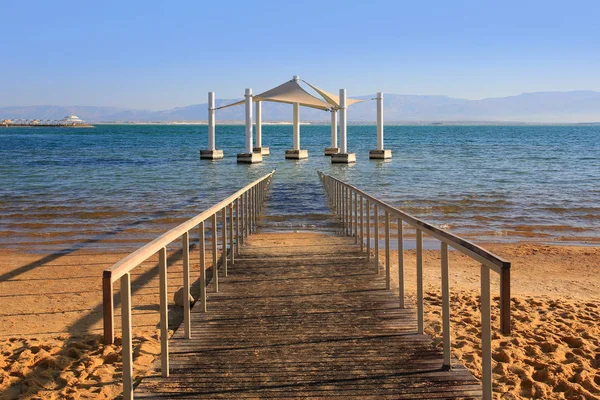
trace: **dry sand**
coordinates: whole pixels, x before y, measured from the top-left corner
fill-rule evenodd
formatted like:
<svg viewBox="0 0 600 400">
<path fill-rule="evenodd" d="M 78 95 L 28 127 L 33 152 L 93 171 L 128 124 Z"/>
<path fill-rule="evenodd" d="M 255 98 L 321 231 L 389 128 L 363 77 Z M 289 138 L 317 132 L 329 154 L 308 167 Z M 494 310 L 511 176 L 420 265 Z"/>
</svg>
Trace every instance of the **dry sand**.
<svg viewBox="0 0 600 400">
<path fill-rule="evenodd" d="M 121 362 L 119 342 L 111 346 L 101 346 L 101 272 L 125 254 L 105 254 L 83 250 L 53 255 L 22 254 L 2 250 L 0 254 L 0 399 L 113 398 L 121 392 Z M 507 337 L 494 333 L 494 388 L 498 398 L 535 398 L 600 399 L 600 273 L 600 249 L 591 247 L 546 246 L 536 244 L 490 245 L 485 247 L 512 261 L 513 334 Z M 456 252 L 450 254 L 453 353 L 476 375 L 480 374 L 479 312 L 478 307 L 479 269 L 477 264 Z M 158 279 L 155 260 L 149 260 L 132 273 L 135 376 L 139 377 L 149 371 L 160 348 L 158 341 Z M 439 287 L 440 283 L 439 251 L 426 251 L 424 257 L 427 331 L 439 340 L 441 328 Z M 182 281 L 180 254 L 172 250 L 168 255 L 174 264 L 169 267 L 170 300 Z M 407 295 L 414 295 L 414 250 L 406 253 L 406 279 Z M 181 319 L 180 309 L 172 305 L 170 309 L 170 328 L 177 327 Z M 199 261 L 197 251 L 192 251 L 192 267 L 197 268 Z M 497 309 L 494 309 L 494 332 L 498 327 Z M 120 319 L 118 309 L 115 320 L 118 330 Z M 493 288 L 497 291 L 498 281 L 493 279 Z"/>
</svg>

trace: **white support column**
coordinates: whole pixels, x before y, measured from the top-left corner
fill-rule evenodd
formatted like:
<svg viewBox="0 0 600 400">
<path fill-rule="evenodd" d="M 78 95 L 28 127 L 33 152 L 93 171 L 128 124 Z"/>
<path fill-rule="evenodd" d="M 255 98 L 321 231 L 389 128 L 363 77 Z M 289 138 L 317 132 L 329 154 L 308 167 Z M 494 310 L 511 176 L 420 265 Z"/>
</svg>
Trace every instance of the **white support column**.
<svg viewBox="0 0 600 400">
<path fill-rule="evenodd" d="M 238 154 L 237 159 L 238 163 L 255 163 L 262 162 L 262 155 L 259 153 L 253 153 L 252 122 L 252 89 L 248 88 L 245 91 L 245 134 L 246 144 L 245 153 Z"/>
<path fill-rule="evenodd" d="M 346 89 L 340 89 L 339 92 L 340 107 L 339 114 L 340 136 L 340 153 L 347 153 L 347 131 L 346 108 Z"/>
<path fill-rule="evenodd" d="M 209 92 L 208 95 L 208 150 L 215 150 L 215 92 Z"/>
<path fill-rule="evenodd" d="M 331 147 L 325 149 L 325 154 L 326 156 L 330 156 L 333 154 L 339 153 L 340 150 L 337 146 L 337 130 L 338 132 L 337 123 L 337 110 L 332 110 L 331 113 Z"/>
<path fill-rule="evenodd" d="M 270 154 L 270 151 L 268 147 L 263 147 L 262 144 L 262 101 L 256 101 L 255 103 L 256 123 L 255 121 L 256 133 L 256 144 L 254 148 L 252 152 L 259 153 L 264 156 Z"/>
<path fill-rule="evenodd" d="M 248 154 L 252 153 L 253 145 L 253 141 L 252 134 L 253 136 L 252 127 L 252 89 L 249 88 L 245 90 L 245 120 L 246 128 L 245 126 L 246 142 L 246 153 Z"/>
<path fill-rule="evenodd" d="M 388 159 L 392 157 L 392 154 L 391 150 L 384 150 L 384 133 L 383 110 L 383 92 L 377 92 L 377 98 L 376 96 L 377 106 L 377 149 L 370 151 L 369 155 L 371 159 Z"/>
<path fill-rule="evenodd" d="M 215 92 L 209 92 L 208 95 L 208 150 L 200 150 L 200 155 L 201 159 L 223 159 L 223 150 L 216 150 L 215 143 Z"/>
<path fill-rule="evenodd" d="M 383 93 L 378 91 L 377 96 L 377 150 L 383 150 L 383 136 L 384 132 L 383 127 Z"/>
<path fill-rule="evenodd" d="M 293 150 L 297 150 L 296 151 L 300 150 L 300 115 L 299 117 L 300 111 L 300 107 L 299 103 L 294 103 L 293 106 Z"/>
<path fill-rule="evenodd" d="M 260 148 L 262 145 L 262 103 L 261 101 L 257 101 L 256 103 L 255 101 L 256 115 L 256 147 Z"/>
<path fill-rule="evenodd" d="M 300 148 L 300 105 L 299 103 L 293 103 L 293 148 L 290 150 L 286 150 L 285 155 L 285 159 L 304 159 L 308 158 L 308 151 Z M 293 79 L 296 83 L 300 80 L 299 76 L 294 76 Z"/>
<path fill-rule="evenodd" d="M 338 154 L 332 154 L 332 163 L 354 163 L 356 159 L 355 153 L 348 153 L 347 148 L 347 132 L 346 109 L 347 105 L 346 98 L 346 89 L 339 89 L 339 101 L 340 105 L 339 112 L 339 119 L 340 141 L 340 149 Z"/>
<path fill-rule="evenodd" d="M 337 112 L 338 111 L 334 110 L 331 113 L 331 147 L 333 148 L 337 148 Z"/>
</svg>

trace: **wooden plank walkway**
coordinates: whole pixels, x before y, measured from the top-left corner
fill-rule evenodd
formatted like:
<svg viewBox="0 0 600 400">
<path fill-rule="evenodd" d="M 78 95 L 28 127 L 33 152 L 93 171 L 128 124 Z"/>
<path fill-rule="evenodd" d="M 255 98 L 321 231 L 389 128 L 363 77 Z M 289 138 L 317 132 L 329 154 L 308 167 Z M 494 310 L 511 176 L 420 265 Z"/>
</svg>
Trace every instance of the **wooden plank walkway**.
<svg viewBox="0 0 600 400">
<path fill-rule="evenodd" d="M 399 310 L 397 292 L 385 290 L 385 273 L 376 274 L 372 263 L 367 262 L 352 238 L 316 233 L 257 233 L 250 237 L 227 277 L 220 279 L 220 293 L 212 293 L 209 285 L 208 313 L 200 313 L 197 308 L 192 310 L 192 340 L 183 339 L 183 329 L 179 329 L 170 342 L 171 377 L 163 379 L 158 375 L 143 379 L 135 392 L 135 398 L 212 399 L 250 398 L 254 399 L 325 398 L 396 399 L 481 398 L 481 385 L 463 366 L 453 361 L 453 370 L 442 371 L 442 352 L 434 347 L 429 336 L 416 334 L 416 320 L 413 309 Z"/>
</svg>

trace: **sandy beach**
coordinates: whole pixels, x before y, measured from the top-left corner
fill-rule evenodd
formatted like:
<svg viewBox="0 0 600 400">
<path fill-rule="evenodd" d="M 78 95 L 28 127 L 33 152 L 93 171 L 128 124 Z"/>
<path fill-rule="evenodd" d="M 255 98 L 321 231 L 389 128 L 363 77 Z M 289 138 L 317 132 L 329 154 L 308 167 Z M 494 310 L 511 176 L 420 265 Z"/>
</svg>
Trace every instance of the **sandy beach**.
<svg viewBox="0 0 600 400">
<path fill-rule="evenodd" d="M 120 332 L 114 345 L 106 346 L 102 344 L 102 332 L 101 283 L 102 271 L 127 254 L 104 254 L 87 250 L 79 250 L 66 254 L 32 255 L 3 250 L 0 255 L 0 399 L 111 399 L 120 395 L 122 374 Z M 158 273 L 155 267 L 157 260 L 151 259 L 132 272 L 134 347 L 134 374 L 139 378 L 149 371 L 156 356 L 160 354 L 158 303 Z M 182 277 L 180 253 L 174 250 L 169 253 L 169 297 L 172 303 L 174 293 L 181 285 Z M 181 323 L 182 315 L 179 308 L 172 304 L 169 317 L 171 332 Z M 120 310 L 117 284 L 115 290 L 115 327 L 120 331 Z M 198 251 L 192 253 L 192 265 L 199 266 Z M 196 285 L 191 292 L 197 293 Z"/>
<path fill-rule="evenodd" d="M 5 250 L 0 253 L 0 320 L 0 390 L 3 399 L 113 398 L 120 393 L 121 363 L 119 340 L 112 346 L 101 345 L 101 272 L 124 254 L 104 254 L 81 250 L 69 254 L 39 255 L 17 253 Z M 498 333 L 498 309 L 494 307 L 494 390 L 497 397 L 502 399 L 535 398 L 600 399 L 600 294 L 600 276 L 596 273 L 600 263 L 600 248 L 593 247 L 521 244 L 486 244 L 485 247 L 512 261 L 512 299 L 513 333 L 507 338 Z M 450 257 L 453 353 L 478 377 L 480 373 L 479 311 L 478 306 L 479 271 L 477 263 L 452 250 Z M 158 329 L 158 286 L 155 260 L 149 260 L 133 273 L 133 307 L 135 376 L 141 377 L 151 369 L 153 360 L 160 352 Z M 441 325 L 439 252 L 428 250 L 424 252 L 426 331 L 440 341 Z M 181 284 L 181 262 L 174 248 L 169 257 L 174 261 L 169 274 L 170 300 Z M 414 300 L 415 252 L 407 250 L 405 258 L 407 296 Z M 181 315 L 172 303 L 169 326 L 174 329 L 181 323 Z M 392 276 L 397 289 L 397 253 L 392 251 Z M 198 267 L 197 252 L 192 251 L 192 265 Z M 118 307 L 116 313 L 117 329 L 120 321 Z M 498 281 L 494 278 L 493 284 L 497 294 Z"/>
</svg>

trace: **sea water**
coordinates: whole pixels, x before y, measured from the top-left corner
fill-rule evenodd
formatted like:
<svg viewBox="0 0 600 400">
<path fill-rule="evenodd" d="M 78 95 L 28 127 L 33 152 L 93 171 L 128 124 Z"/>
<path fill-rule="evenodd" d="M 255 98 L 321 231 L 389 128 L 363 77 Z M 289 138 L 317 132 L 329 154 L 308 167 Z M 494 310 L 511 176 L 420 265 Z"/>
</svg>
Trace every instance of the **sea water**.
<svg viewBox="0 0 600 400">
<path fill-rule="evenodd" d="M 200 125 L 99 125 L 94 128 L 0 128 L 0 240 L 2 248 L 53 251 L 74 246 L 135 248 L 191 217 L 257 178 L 275 169 L 274 191 L 270 199 L 271 225 L 289 229 L 320 229 L 319 220 L 304 217 L 327 212 L 317 170 L 333 175 L 405 211 L 456 234 L 478 241 L 505 241 L 526 240 L 597 244 L 600 240 L 600 126 L 573 125 L 555 126 L 385 126 L 385 148 L 394 151 L 390 161 L 369 161 L 368 152 L 376 147 L 376 126 L 352 125 L 348 127 L 348 150 L 356 153 L 357 163 L 350 165 L 333 165 L 323 152 L 330 144 L 330 126 L 301 125 L 301 148 L 309 150 L 309 159 L 297 161 L 285 160 L 284 151 L 292 147 L 292 127 L 288 125 L 263 125 L 263 145 L 270 147 L 271 153 L 261 164 L 247 165 L 236 163 L 236 154 L 244 151 L 244 125 L 216 126 L 216 148 L 224 150 L 225 159 L 216 161 L 199 160 L 199 150 L 207 148 L 207 127 Z"/>
</svg>

